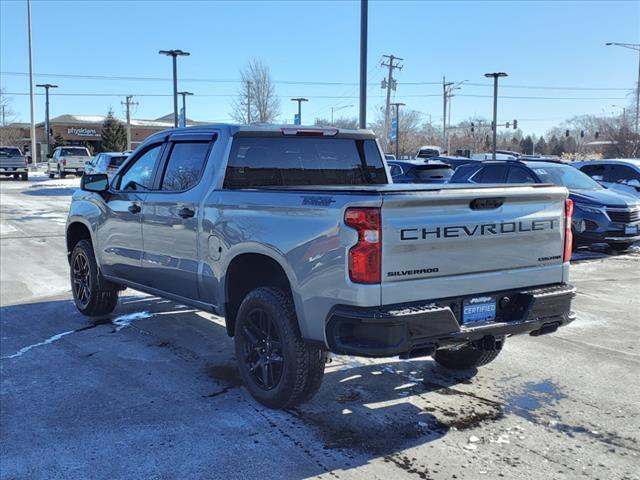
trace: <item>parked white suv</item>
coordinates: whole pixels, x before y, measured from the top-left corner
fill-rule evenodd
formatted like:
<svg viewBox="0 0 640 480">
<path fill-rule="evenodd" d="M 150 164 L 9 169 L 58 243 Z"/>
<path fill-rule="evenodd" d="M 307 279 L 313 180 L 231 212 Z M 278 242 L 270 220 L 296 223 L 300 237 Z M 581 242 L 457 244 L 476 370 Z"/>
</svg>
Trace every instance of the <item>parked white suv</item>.
<svg viewBox="0 0 640 480">
<path fill-rule="evenodd" d="M 77 175 L 82 175 L 85 167 L 85 163 L 92 158 L 87 148 L 75 146 L 63 146 L 55 149 L 53 153 L 49 158 L 47 164 L 47 173 L 50 179 L 58 175 L 60 179 L 65 177 L 68 172 Z"/>
</svg>

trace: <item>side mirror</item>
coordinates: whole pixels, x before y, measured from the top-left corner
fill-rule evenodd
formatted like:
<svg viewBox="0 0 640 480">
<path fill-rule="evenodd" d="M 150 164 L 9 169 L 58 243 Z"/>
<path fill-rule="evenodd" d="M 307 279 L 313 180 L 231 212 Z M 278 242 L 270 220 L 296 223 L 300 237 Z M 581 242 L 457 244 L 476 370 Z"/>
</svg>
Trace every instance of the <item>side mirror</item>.
<svg viewBox="0 0 640 480">
<path fill-rule="evenodd" d="M 636 179 L 631 179 L 627 181 L 626 180 L 625 184 L 632 187 L 639 188 L 640 186 L 640 180 Z"/>
<path fill-rule="evenodd" d="M 107 175 L 102 173 L 95 174 L 86 174 L 82 176 L 80 188 L 85 191 L 100 193 L 104 193 L 108 191 L 109 187 L 109 180 Z"/>
</svg>

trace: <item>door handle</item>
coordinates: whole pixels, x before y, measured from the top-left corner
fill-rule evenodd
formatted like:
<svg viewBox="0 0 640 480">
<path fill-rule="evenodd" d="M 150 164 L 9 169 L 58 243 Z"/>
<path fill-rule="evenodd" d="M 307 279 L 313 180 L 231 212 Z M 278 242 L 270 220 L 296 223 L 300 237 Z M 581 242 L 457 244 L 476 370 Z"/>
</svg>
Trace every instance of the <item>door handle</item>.
<svg viewBox="0 0 640 480">
<path fill-rule="evenodd" d="M 141 207 L 137 204 L 132 204 L 128 207 L 128 211 L 132 213 L 132 214 L 136 214 L 140 212 L 141 211 Z"/>
<path fill-rule="evenodd" d="M 195 213 L 195 211 L 186 207 L 185 207 L 178 211 L 178 215 L 183 218 L 189 218 L 194 217 Z"/>
</svg>

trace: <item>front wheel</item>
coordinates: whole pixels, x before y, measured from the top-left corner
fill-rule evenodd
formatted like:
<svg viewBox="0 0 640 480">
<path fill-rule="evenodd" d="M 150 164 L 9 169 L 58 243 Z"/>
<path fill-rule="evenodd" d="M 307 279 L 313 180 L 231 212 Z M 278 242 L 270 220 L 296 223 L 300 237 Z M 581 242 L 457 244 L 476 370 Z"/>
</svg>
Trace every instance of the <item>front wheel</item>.
<svg viewBox="0 0 640 480">
<path fill-rule="evenodd" d="M 491 348 L 487 348 L 479 344 L 469 343 L 457 348 L 437 350 L 434 356 L 435 361 L 446 368 L 454 370 L 465 370 L 482 366 L 491 362 L 497 358 L 504 344 L 504 340 L 494 342 Z"/>
<path fill-rule="evenodd" d="M 66 172 L 64 170 L 58 169 L 58 175 L 60 179 L 62 179 L 66 178 Z"/>
<path fill-rule="evenodd" d="M 87 316 L 97 316 L 108 315 L 115 309 L 118 299 L 118 291 L 107 287 L 101 279 L 91 243 L 86 240 L 81 240 L 76 245 L 73 250 L 71 257 L 71 267 L 70 271 L 71 283 L 74 301 L 77 308 L 81 313 Z"/>
<path fill-rule="evenodd" d="M 304 342 L 300 334 L 292 298 L 279 289 L 270 287 L 260 287 L 250 292 L 242 302 L 237 315 L 235 330 L 235 348 L 240 374 L 247 389 L 256 400 L 268 407 L 277 409 L 290 408 L 311 398 L 320 387 L 327 358 L 327 352 Z"/>
</svg>

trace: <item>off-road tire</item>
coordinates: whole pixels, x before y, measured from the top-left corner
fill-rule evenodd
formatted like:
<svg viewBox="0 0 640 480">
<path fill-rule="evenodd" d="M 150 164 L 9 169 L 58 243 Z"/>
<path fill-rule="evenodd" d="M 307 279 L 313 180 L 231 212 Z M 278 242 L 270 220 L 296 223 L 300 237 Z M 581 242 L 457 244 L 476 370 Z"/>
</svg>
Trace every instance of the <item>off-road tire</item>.
<svg viewBox="0 0 640 480">
<path fill-rule="evenodd" d="M 445 349 L 437 350 L 434 356 L 435 361 L 446 368 L 454 370 L 465 370 L 486 365 L 496 359 L 502 349 L 484 350 L 476 347 L 471 344 L 469 344 L 457 349 Z"/>
<path fill-rule="evenodd" d="M 28 181 L 28 173 L 22 173 L 20 176 L 20 180 L 23 181 Z"/>
<path fill-rule="evenodd" d="M 102 279 L 100 274 L 91 243 L 87 240 L 80 240 L 75 246 L 71 255 L 70 276 L 72 291 L 75 305 L 82 314 L 90 317 L 103 316 L 110 314 L 116 307 L 118 300 L 118 290 L 112 285 Z M 86 290 L 88 293 L 87 298 L 82 296 L 76 283 L 77 278 L 74 270 L 80 262 L 81 255 L 86 262 L 87 268 L 86 276 L 87 280 Z"/>
<path fill-rule="evenodd" d="M 327 357 L 326 351 L 308 344 L 301 338 L 292 298 L 279 289 L 271 287 L 261 287 L 252 291 L 244 298 L 238 311 L 235 327 L 235 349 L 241 377 L 247 389 L 256 400 L 269 408 L 284 409 L 293 407 L 311 398 L 317 391 L 321 384 Z M 245 333 L 250 321 L 250 317 L 257 311 L 264 311 L 274 326 L 280 341 L 282 364 L 280 377 L 274 388 L 266 389 L 258 383 L 251 373 L 246 351 L 252 344 L 249 335 Z"/>
</svg>

